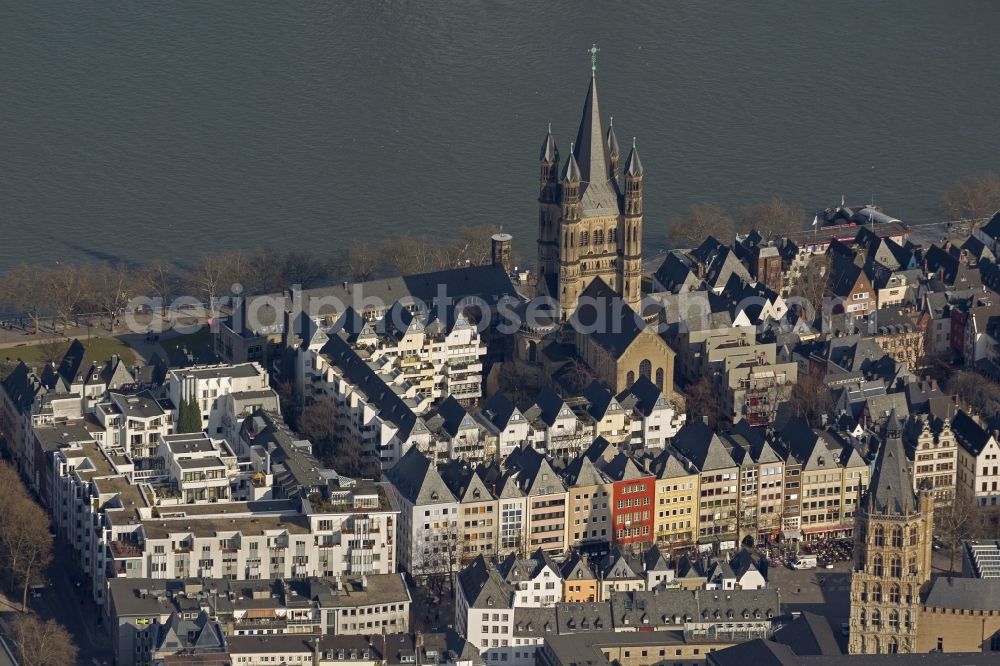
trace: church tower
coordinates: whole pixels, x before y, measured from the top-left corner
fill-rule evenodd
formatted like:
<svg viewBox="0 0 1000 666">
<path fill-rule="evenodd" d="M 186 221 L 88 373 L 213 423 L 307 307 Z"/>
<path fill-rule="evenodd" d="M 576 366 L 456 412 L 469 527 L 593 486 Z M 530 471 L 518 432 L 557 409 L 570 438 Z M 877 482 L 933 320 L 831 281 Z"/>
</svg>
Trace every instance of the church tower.
<svg viewBox="0 0 1000 666">
<path fill-rule="evenodd" d="M 921 591 L 930 578 L 933 528 L 933 498 L 929 491 L 914 492 L 911 470 L 901 437 L 901 425 L 893 409 L 886 425 L 882 446 L 877 456 L 870 486 L 861 498 L 855 513 L 854 545 L 854 566 L 851 576 L 849 654 L 876 654 L 909 653 L 914 651 Z"/>
<path fill-rule="evenodd" d="M 561 319 L 568 320 L 576 309 L 580 296 L 596 278 L 600 278 L 632 307 L 637 309 L 641 296 L 642 207 L 643 170 L 634 144 L 622 171 L 619 145 L 612 123 L 605 133 L 600 112 L 596 80 L 596 47 L 591 47 L 592 73 L 576 138 L 561 169 L 558 151 L 550 128 L 543 142 L 540 159 L 538 266 L 538 293 L 558 300 Z"/>
</svg>

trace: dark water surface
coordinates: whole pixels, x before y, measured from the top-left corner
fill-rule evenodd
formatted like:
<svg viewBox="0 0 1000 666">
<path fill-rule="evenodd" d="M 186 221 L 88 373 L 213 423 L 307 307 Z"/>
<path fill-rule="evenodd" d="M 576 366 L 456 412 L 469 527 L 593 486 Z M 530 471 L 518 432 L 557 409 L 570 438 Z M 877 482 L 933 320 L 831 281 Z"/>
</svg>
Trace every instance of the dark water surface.
<svg viewBox="0 0 1000 666">
<path fill-rule="evenodd" d="M 668 218 L 691 203 L 710 200 L 727 206 L 779 194 L 811 207 L 874 197 L 893 214 L 912 223 L 931 219 L 942 190 L 959 177 L 1000 168 L 1000 2 L 635 2 L 620 6 L 595 2 L 499 3 L 69 2 L 5 2 L 0 3 L 0 270 L 17 261 L 77 260 L 90 256 L 141 260 L 160 255 L 184 261 L 203 249 L 269 245 L 335 249 L 360 233 L 378 238 L 404 233 L 440 236 L 464 225 L 503 224 L 530 258 L 536 233 L 537 151 L 549 121 L 565 154 L 576 128 L 589 74 L 588 46 L 601 46 L 598 74 L 602 111 L 614 121 L 623 146 L 636 134 L 647 174 L 646 247 L 662 247 L 668 240 Z"/>
</svg>

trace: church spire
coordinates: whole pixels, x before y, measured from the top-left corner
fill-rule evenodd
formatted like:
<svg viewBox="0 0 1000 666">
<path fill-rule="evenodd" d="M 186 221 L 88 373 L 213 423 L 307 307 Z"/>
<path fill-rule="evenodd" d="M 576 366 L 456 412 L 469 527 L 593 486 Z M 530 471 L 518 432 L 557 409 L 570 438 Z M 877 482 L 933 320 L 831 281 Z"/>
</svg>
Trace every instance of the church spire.
<svg viewBox="0 0 1000 666">
<path fill-rule="evenodd" d="M 596 87 L 596 77 L 592 76 L 585 101 L 582 117 L 578 132 L 576 137 L 574 153 L 581 172 L 581 179 L 584 183 L 597 182 L 606 182 L 609 168 L 605 153 L 604 143 L 605 139 L 601 119 Z"/>
<path fill-rule="evenodd" d="M 645 173 L 635 144 L 635 139 L 633 136 L 633 145 L 625 165 L 625 174 L 634 177 L 640 177 Z"/>
<path fill-rule="evenodd" d="M 542 145 L 539 158 L 540 162 L 552 164 L 558 161 L 558 152 L 551 127 L 551 123 L 548 124 L 548 130 Z"/>
<path fill-rule="evenodd" d="M 581 172 L 578 164 L 573 152 L 573 144 L 571 144 L 571 150 L 564 167 L 562 177 L 563 182 L 578 183 L 581 181 Z"/>
</svg>

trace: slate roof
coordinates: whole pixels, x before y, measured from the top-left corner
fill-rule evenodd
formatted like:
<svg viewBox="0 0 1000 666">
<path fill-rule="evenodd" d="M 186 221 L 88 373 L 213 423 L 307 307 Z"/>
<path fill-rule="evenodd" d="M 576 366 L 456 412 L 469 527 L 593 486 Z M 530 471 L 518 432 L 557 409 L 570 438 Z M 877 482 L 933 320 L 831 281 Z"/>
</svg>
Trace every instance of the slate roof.
<svg viewBox="0 0 1000 666">
<path fill-rule="evenodd" d="M 884 440 L 876 458 L 869 487 L 866 493 L 868 506 L 876 512 L 902 514 L 913 513 L 917 508 L 917 498 L 914 492 L 910 466 L 900 434 L 902 429 L 894 410 L 886 425 Z"/>
<path fill-rule="evenodd" d="M 991 439 L 991 433 L 963 410 L 959 410 L 951 420 L 950 426 L 960 445 L 977 458 Z"/>
<path fill-rule="evenodd" d="M 994 578 L 967 578 L 946 576 L 942 575 L 933 579 L 925 601 L 923 605 L 927 607 L 994 611 L 1000 607 L 1000 579 Z"/>
<path fill-rule="evenodd" d="M 825 617 L 811 612 L 805 611 L 790 623 L 778 629 L 772 637 L 773 641 L 790 647 L 796 655 L 838 655 L 842 654 L 841 650 L 829 623 Z"/>
<path fill-rule="evenodd" d="M 632 457 L 624 453 L 620 453 L 611 460 L 603 464 L 598 463 L 604 473 L 615 482 L 636 480 L 648 475 L 641 470 L 636 464 Z"/>
<path fill-rule="evenodd" d="M 706 269 L 705 280 L 711 288 L 719 289 L 725 286 L 734 275 L 747 283 L 752 279 L 746 267 L 737 257 L 731 248 L 726 247 L 720 249 Z"/>
<path fill-rule="evenodd" d="M 592 333 L 588 337 L 608 352 L 614 358 L 620 357 L 645 328 L 645 324 L 637 314 L 598 277 L 585 290 L 583 296 L 591 296 L 596 302 L 588 301 L 581 304 L 573 314 L 574 321 Z"/>
<path fill-rule="evenodd" d="M 634 142 L 625 164 L 624 171 L 626 175 L 636 177 L 644 175 L 644 169 Z"/>
<path fill-rule="evenodd" d="M 519 488 L 528 496 L 533 496 L 559 493 L 565 491 L 562 481 L 544 455 L 529 445 L 516 449 L 508 456 L 504 466 L 509 470 L 516 473 L 514 477 Z"/>
<path fill-rule="evenodd" d="M 848 297 L 864 274 L 863 268 L 852 261 L 842 258 L 836 258 L 836 254 L 834 259 L 831 263 L 829 282 L 828 281 L 830 292 L 834 295 L 843 298 Z"/>
<path fill-rule="evenodd" d="M 505 430 L 510 421 L 510 419 L 516 409 L 514 404 L 505 394 L 497 392 L 483 406 L 480 411 L 480 416 L 485 419 L 499 431 Z"/>
<path fill-rule="evenodd" d="M 412 446 L 394 466 L 385 472 L 386 478 L 391 482 L 401 495 L 414 505 L 423 505 L 456 501 L 454 497 L 437 470 L 430 460 L 419 451 L 416 446 Z"/>
<path fill-rule="evenodd" d="M 573 155 L 578 165 L 581 184 L 581 207 L 585 216 L 615 214 L 619 211 L 617 191 L 613 181 L 609 181 L 609 163 L 605 155 L 604 136 L 596 86 L 596 77 L 592 77 L 589 85 L 578 132 L 573 147 Z"/>
<path fill-rule="evenodd" d="M 644 375 L 640 375 L 632 385 L 621 392 L 617 398 L 619 403 L 623 403 L 627 400 L 629 395 L 633 397 L 632 408 L 645 416 L 652 414 L 663 394 L 660 388 L 653 383 L 649 378 Z"/>
<path fill-rule="evenodd" d="M 378 412 L 380 418 L 395 425 L 398 431 L 397 437 L 403 442 L 407 439 L 416 422 L 417 418 L 411 408 L 378 376 L 377 372 L 362 359 L 346 340 L 337 335 L 333 335 L 320 350 L 320 354 L 341 371 L 347 381 L 364 393 L 368 401 Z"/>
<path fill-rule="evenodd" d="M 997 239 L 1000 238 L 1000 211 L 996 211 L 986 224 L 980 227 L 979 231 L 991 238 Z"/>
<path fill-rule="evenodd" d="M 458 582 L 471 608 L 509 608 L 513 597 L 513 589 L 504 581 L 495 568 L 480 555 L 470 564 L 458 574 Z"/>
<path fill-rule="evenodd" d="M 439 473 L 453 495 L 461 502 L 480 502 L 492 499 L 493 495 L 479 475 L 466 461 L 458 460 L 453 460 L 438 468 Z"/>
<path fill-rule="evenodd" d="M 596 580 L 596 576 L 593 572 L 585 558 L 583 558 L 579 552 L 574 551 L 571 555 L 562 565 L 560 569 L 560 575 L 563 580 Z"/>
<path fill-rule="evenodd" d="M 675 250 L 668 252 L 666 257 L 653 276 L 667 292 L 679 293 L 697 288 L 701 281 L 696 272 L 694 262 L 683 253 Z"/>
<path fill-rule="evenodd" d="M 736 463 L 718 435 L 704 423 L 698 422 L 686 423 L 674 437 L 671 443 L 674 449 L 690 461 L 702 472 L 737 467 Z"/>
<path fill-rule="evenodd" d="M 604 475 L 586 455 L 581 453 L 569 463 L 563 472 L 563 476 L 568 487 L 585 487 L 601 485 L 608 483 L 608 481 Z"/>
</svg>

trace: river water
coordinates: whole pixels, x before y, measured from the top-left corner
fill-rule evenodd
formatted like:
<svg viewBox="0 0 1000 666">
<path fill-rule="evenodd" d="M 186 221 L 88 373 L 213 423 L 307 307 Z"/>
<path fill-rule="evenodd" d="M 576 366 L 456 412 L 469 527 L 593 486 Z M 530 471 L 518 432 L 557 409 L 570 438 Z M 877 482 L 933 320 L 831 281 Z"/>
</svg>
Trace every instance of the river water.
<svg viewBox="0 0 1000 666">
<path fill-rule="evenodd" d="M 957 178 L 1000 168 L 999 3 L 993 2 L 665 2 L 604 3 L 555 0 L 546 3 L 206 2 L 8 2 L 0 6 L 0 271 L 18 261 L 74 261 L 94 257 L 139 261 L 159 255 L 187 263 L 198 251 L 264 245 L 335 250 L 354 236 L 445 235 L 464 225 L 504 225 L 524 257 L 533 258 L 536 233 L 537 152 L 549 121 L 565 154 L 576 130 L 590 71 L 587 47 L 597 42 L 600 102 L 625 147 L 635 134 L 646 171 L 646 248 L 668 244 L 670 218 L 692 203 L 709 200 L 728 207 L 778 194 L 812 208 L 873 198 L 893 215 L 915 223 L 932 219 L 942 191 Z"/>
</svg>

